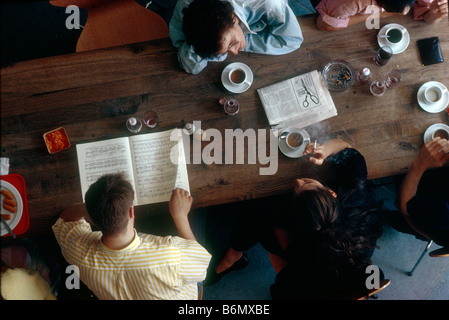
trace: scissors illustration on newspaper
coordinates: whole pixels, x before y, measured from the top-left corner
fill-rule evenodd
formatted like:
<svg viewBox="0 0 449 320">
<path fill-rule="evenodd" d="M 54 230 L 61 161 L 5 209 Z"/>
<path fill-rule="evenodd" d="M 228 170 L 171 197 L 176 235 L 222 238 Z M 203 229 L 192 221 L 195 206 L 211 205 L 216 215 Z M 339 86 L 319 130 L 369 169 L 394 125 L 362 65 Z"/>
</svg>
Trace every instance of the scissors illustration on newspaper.
<svg viewBox="0 0 449 320">
<path fill-rule="evenodd" d="M 317 105 L 318 103 L 319 105 L 319 100 L 317 96 L 310 92 L 310 91 L 306 85 L 305 84 L 303 79 L 301 79 L 302 86 L 304 89 L 305 98 L 303 102 L 303 107 L 307 108 L 310 104 L 310 103 L 308 100 L 309 97 L 311 101 Z"/>
</svg>

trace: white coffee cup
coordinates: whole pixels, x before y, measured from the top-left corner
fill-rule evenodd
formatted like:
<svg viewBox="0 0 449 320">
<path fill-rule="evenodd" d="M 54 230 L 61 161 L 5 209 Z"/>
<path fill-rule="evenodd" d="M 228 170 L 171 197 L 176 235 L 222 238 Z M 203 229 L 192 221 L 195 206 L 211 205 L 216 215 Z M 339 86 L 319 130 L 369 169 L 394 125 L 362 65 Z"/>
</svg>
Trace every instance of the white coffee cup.
<svg viewBox="0 0 449 320">
<path fill-rule="evenodd" d="M 442 127 L 437 129 L 432 133 L 432 139 L 438 137 L 439 137 L 443 139 L 449 140 L 449 129 L 444 128 L 446 127 Z"/>
<path fill-rule="evenodd" d="M 304 136 L 298 131 L 293 131 L 288 133 L 285 140 L 288 147 L 292 149 L 293 150 L 297 150 L 304 144 L 305 140 Z"/>
<path fill-rule="evenodd" d="M 228 77 L 230 82 L 234 85 L 239 86 L 244 84 L 248 85 L 252 85 L 251 84 L 248 79 L 246 72 L 241 68 L 238 67 L 231 70 L 230 71 Z"/>
<path fill-rule="evenodd" d="M 423 96 L 424 101 L 428 104 L 434 104 L 440 102 L 447 90 L 445 89 L 441 89 L 440 87 L 436 86 L 432 86 L 425 89 Z"/>
</svg>

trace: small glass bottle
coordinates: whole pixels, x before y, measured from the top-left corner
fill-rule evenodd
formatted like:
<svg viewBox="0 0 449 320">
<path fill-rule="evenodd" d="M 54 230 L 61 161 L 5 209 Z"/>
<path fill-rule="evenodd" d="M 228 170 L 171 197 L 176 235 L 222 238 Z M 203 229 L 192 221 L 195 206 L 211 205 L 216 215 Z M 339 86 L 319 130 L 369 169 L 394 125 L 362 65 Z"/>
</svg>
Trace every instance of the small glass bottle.
<svg viewBox="0 0 449 320">
<path fill-rule="evenodd" d="M 185 134 L 190 135 L 192 135 L 194 133 L 195 129 L 195 127 L 193 123 L 186 123 L 184 126 L 183 130 Z"/>
<path fill-rule="evenodd" d="M 365 84 L 371 81 L 372 77 L 372 75 L 370 69 L 365 67 L 366 68 L 361 69 L 357 74 L 357 81 L 360 83 Z"/>
<path fill-rule="evenodd" d="M 140 131 L 142 127 L 142 121 L 134 117 L 131 117 L 127 119 L 126 125 L 127 129 L 131 132 L 136 133 L 140 132 Z"/>
</svg>

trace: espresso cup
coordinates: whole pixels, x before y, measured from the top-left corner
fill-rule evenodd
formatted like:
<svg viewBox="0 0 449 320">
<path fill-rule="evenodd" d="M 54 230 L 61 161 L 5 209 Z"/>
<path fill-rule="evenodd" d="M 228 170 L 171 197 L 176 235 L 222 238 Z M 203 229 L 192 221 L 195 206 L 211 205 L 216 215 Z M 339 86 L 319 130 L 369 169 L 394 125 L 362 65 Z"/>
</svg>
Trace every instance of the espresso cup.
<svg viewBox="0 0 449 320">
<path fill-rule="evenodd" d="M 248 81 L 246 72 L 242 69 L 240 68 L 236 68 L 229 71 L 229 81 L 234 85 L 238 86 L 244 84 L 250 85 L 251 83 Z"/>
<path fill-rule="evenodd" d="M 300 132 L 296 131 L 292 131 L 291 133 L 290 131 L 286 137 L 286 142 L 287 146 L 293 150 L 296 150 L 300 148 L 303 144 L 305 140 L 303 136 Z"/>
<path fill-rule="evenodd" d="M 449 140 L 449 130 L 445 128 L 440 128 L 436 130 L 435 130 L 432 135 L 432 139 L 438 137 L 440 137 L 442 139 L 444 139 Z"/>
<path fill-rule="evenodd" d="M 385 32 L 387 42 L 393 45 L 399 43 L 402 39 L 404 35 L 405 31 L 405 29 L 400 29 L 396 27 L 392 27 L 392 28 L 387 29 L 386 34 Z"/>
<path fill-rule="evenodd" d="M 426 88 L 423 95 L 424 101 L 429 104 L 434 104 L 440 102 L 443 97 L 446 91 L 437 86 L 433 86 Z"/>
</svg>

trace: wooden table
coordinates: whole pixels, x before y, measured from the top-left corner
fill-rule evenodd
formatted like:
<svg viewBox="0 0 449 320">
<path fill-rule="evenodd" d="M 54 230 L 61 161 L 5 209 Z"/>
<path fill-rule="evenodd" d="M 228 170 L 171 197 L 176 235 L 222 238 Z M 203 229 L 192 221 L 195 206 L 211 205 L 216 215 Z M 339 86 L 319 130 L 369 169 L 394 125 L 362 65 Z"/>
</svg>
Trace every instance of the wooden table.
<svg viewBox="0 0 449 320">
<path fill-rule="evenodd" d="M 449 42 L 448 21 L 434 26 L 414 21 L 410 16 L 390 18 L 381 21 L 381 26 L 394 22 L 407 26 L 411 36 L 410 45 L 406 51 L 393 57 L 385 67 L 378 67 L 373 64 L 372 58 L 377 48 L 376 37 L 378 30 L 370 30 L 361 25 L 334 33 L 321 32 L 315 28 L 315 16 L 299 17 L 305 40 L 300 49 L 285 56 L 271 56 L 243 53 L 219 63 L 211 63 L 200 75 L 189 75 L 179 68 L 175 50 L 168 39 L 88 52 L 52 57 L 17 63 L 1 69 L 1 156 L 10 158 L 10 173 L 20 173 L 26 180 L 30 227 L 26 235 L 49 233 L 61 210 L 73 202 L 82 201 L 75 144 L 129 135 L 124 123 L 131 113 L 140 117 L 148 108 L 157 111 L 160 122 L 155 132 L 181 126 L 181 121 L 200 120 L 203 129 L 215 128 L 224 133 L 224 129 L 270 129 L 255 89 L 313 70 L 319 70 L 332 59 L 345 59 L 357 70 L 366 66 L 371 68 L 376 78 L 384 79 L 389 70 L 396 67 L 404 71 L 403 80 L 397 88 L 390 90 L 381 98 L 370 96 L 367 86 L 356 84 L 344 93 L 331 93 L 339 115 L 321 123 L 322 130 L 309 133 L 320 141 L 331 137 L 340 137 L 347 140 L 366 157 L 370 179 L 404 173 L 422 145 L 424 131 L 434 123 L 448 123 L 447 113 L 432 114 L 424 112 L 417 104 L 416 95 L 418 88 L 424 83 L 431 80 L 439 81 L 449 87 Z M 300 176 L 318 176 L 320 170 L 303 159 L 289 159 L 279 152 L 277 174 L 267 176 L 259 175 L 260 164 L 190 164 L 187 169 L 195 208 L 283 193 L 291 189 L 294 179 Z M 238 95 L 227 93 L 220 81 L 221 72 L 226 65 L 236 61 L 245 62 L 254 72 L 254 85 L 246 92 Z M 439 35 L 446 62 L 428 67 L 421 66 L 415 40 Z M 42 134 L 60 126 L 65 127 L 72 145 L 70 149 L 51 155 L 47 151 Z M 225 116 L 218 104 L 218 98 L 223 97 L 236 97 L 242 106 L 237 116 Z M 159 208 L 154 206 L 138 206 L 138 214 L 145 214 Z"/>
</svg>

